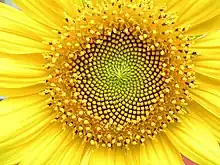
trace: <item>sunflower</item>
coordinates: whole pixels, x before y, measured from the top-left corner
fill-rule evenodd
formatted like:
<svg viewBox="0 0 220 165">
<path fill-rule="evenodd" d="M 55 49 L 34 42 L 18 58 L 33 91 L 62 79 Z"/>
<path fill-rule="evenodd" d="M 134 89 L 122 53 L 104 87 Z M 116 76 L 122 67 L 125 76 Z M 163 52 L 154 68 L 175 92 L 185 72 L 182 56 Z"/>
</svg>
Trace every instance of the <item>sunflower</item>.
<svg viewBox="0 0 220 165">
<path fill-rule="evenodd" d="M 44 1 L 30 0 L 13 0 L 21 11 L 0 3 L 0 95 L 5 98 L 0 104 L 0 164 L 49 165 L 174 165 L 183 164 L 181 154 L 201 165 L 220 165 L 220 127 L 220 34 L 218 30 L 220 22 L 220 0 L 94 0 L 90 1 L 70 0 L 48 0 Z"/>
</svg>

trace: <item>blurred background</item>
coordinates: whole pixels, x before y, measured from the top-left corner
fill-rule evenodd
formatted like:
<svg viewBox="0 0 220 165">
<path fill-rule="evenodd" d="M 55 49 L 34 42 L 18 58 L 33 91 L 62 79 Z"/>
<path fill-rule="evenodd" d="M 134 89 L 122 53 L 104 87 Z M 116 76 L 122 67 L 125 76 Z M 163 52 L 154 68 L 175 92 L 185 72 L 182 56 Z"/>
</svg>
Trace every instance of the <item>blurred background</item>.
<svg viewBox="0 0 220 165">
<path fill-rule="evenodd" d="M 12 0 L 0 0 L 0 2 L 3 2 L 15 7 L 17 7 L 10 1 Z"/>
</svg>

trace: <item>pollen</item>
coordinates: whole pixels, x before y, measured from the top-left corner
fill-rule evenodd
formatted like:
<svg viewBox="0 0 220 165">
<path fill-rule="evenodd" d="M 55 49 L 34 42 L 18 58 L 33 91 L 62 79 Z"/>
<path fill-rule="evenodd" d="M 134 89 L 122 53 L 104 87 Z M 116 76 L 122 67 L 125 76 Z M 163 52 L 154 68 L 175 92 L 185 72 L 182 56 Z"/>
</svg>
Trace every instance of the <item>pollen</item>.
<svg viewBox="0 0 220 165">
<path fill-rule="evenodd" d="M 149 1 L 144 1 L 139 4 L 132 2 L 125 2 L 114 0 L 111 2 L 103 2 L 103 4 L 95 5 L 89 2 L 83 6 L 77 6 L 77 11 L 75 16 L 67 15 L 64 19 L 64 24 L 63 29 L 59 31 L 55 31 L 60 37 L 60 39 L 48 43 L 51 47 L 51 52 L 43 54 L 47 62 L 44 67 L 48 71 L 50 75 L 45 83 L 46 89 L 40 94 L 48 95 L 48 106 L 57 114 L 52 122 L 58 122 L 62 124 L 64 130 L 70 129 L 74 136 L 79 136 L 92 145 L 110 147 L 127 147 L 130 145 L 142 144 L 146 138 L 154 138 L 159 132 L 164 130 L 171 123 L 180 121 L 178 115 L 186 113 L 184 108 L 191 99 L 189 88 L 196 87 L 195 78 L 195 74 L 193 70 L 192 60 L 195 53 L 189 51 L 188 48 L 191 43 L 191 39 L 184 34 L 187 28 L 176 29 L 174 26 L 177 16 L 174 14 L 166 12 L 166 7 L 157 8 Z"/>
</svg>

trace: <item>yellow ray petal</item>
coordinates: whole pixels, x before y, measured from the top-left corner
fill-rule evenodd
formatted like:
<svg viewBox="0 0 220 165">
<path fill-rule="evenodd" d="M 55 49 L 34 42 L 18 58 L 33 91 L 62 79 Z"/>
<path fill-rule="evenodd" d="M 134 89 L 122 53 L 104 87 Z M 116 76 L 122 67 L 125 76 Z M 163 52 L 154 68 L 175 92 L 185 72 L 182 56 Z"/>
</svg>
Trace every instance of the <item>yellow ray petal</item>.
<svg viewBox="0 0 220 165">
<path fill-rule="evenodd" d="M 65 138 L 66 137 L 62 136 L 62 129 L 56 124 L 51 124 L 48 128 L 41 132 L 41 133 L 32 143 L 29 147 L 27 151 L 23 161 L 22 164 L 26 165 L 30 165 L 30 164 L 34 165 L 43 164 L 47 164 L 52 155 L 59 147 L 60 144 L 61 146 L 61 142 L 65 140 Z"/>
<path fill-rule="evenodd" d="M 69 16 L 74 17 L 77 13 L 77 11 L 76 4 L 80 5 L 80 4 L 82 5 L 83 4 L 83 0 L 61 0 L 57 1 L 60 3 L 60 6 L 61 4 L 65 12 L 69 14 Z"/>
<path fill-rule="evenodd" d="M 11 59 L 7 58 L 1 58 L 0 56 L 0 72 L 2 76 L 12 77 L 16 78 L 17 77 L 31 78 L 31 77 L 35 78 L 40 77 L 45 77 L 45 75 L 47 75 L 45 71 L 42 67 L 34 65 L 34 64 L 28 63 L 29 60 L 25 61 L 21 62 L 23 61 L 13 60 L 13 54 Z M 26 56 L 27 58 L 30 56 Z M 6 72 L 8 73 L 5 73 Z"/>
<path fill-rule="evenodd" d="M 101 147 L 99 148 L 94 148 L 94 152 L 91 152 L 89 161 L 89 165 L 100 165 L 104 163 L 107 165 L 114 164 L 114 160 L 111 160 L 111 158 L 115 159 L 112 157 L 110 157 L 110 153 L 111 151 L 106 148 Z"/>
<path fill-rule="evenodd" d="M 182 123 L 174 125 L 172 125 L 167 129 L 166 133 L 168 137 L 172 143 L 177 149 L 179 152 L 193 161 L 199 164 L 215 164 L 215 165 L 219 164 L 220 160 L 220 150 L 219 145 L 217 141 L 210 131 L 207 129 L 203 123 L 189 116 L 184 116 L 180 119 L 182 119 Z"/>
<path fill-rule="evenodd" d="M 203 34 L 209 32 L 213 32 L 217 30 L 219 30 L 220 18 L 220 14 L 217 15 L 210 18 L 206 21 L 205 22 L 202 18 L 201 20 L 203 21 L 197 21 L 200 23 L 191 24 L 191 28 L 190 26 L 189 31 L 186 32 L 186 34 L 191 35 L 199 34 Z"/>
<path fill-rule="evenodd" d="M 196 73 L 209 77 L 214 79 L 214 81 L 219 80 L 220 82 L 220 73 L 219 64 L 216 65 L 216 62 L 218 61 L 212 60 L 210 60 L 199 62 L 196 63 L 200 65 L 195 66 L 194 68 L 196 72 Z M 212 67 L 208 67 L 206 66 L 210 65 L 213 64 Z"/>
<path fill-rule="evenodd" d="M 85 152 L 86 154 L 87 146 L 85 145 L 89 145 L 84 141 L 83 142 L 81 138 L 77 139 L 77 137 L 75 140 L 71 139 L 71 143 L 69 144 L 68 149 L 63 155 L 63 156 L 57 164 L 58 165 L 75 164 L 81 164 L 84 154 Z M 73 150 L 75 154 L 73 156 Z M 87 164 L 85 165 L 88 165 L 88 161 Z"/>
<path fill-rule="evenodd" d="M 145 164 L 147 165 L 151 163 L 150 162 L 149 158 L 147 154 L 148 154 L 147 150 L 147 146 L 145 145 L 140 145 L 140 165 Z"/>
<path fill-rule="evenodd" d="M 21 55 L 17 55 L 1 54 L 0 57 L 0 74 L 2 77 L 15 78 L 15 79 L 22 78 L 30 78 L 28 79 L 35 78 L 43 78 L 47 76 L 48 76 L 48 74 L 43 67 L 44 63 L 44 60 L 42 55 L 40 54 L 33 54 Z"/>
<path fill-rule="evenodd" d="M 45 26 L 35 21 L 26 15 L 25 14 L 25 13 L 10 6 L 2 3 L 0 3 L 0 30 L 3 31 L 15 34 L 21 35 L 25 37 L 31 38 L 37 40 L 42 40 L 42 38 L 58 38 L 58 35 L 54 33 L 53 33 L 51 28 L 47 26 Z"/>
<path fill-rule="evenodd" d="M 218 30 L 220 21 L 220 1 L 212 0 L 184 0 L 178 1 L 180 0 L 166 0 L 167 8 L 168 6 L 168 11 L 173 12 L 177 12 L 179 16 L 176 26 L 184 26 L 191 25 L 192 29 L 189 29 L 188 34 L 202 34 L 209 31 L 214 30 Z"/>
<path fill-rule="evenodd" d="M 62 130 L 61 124 L 57 123 L 55 124 L 51 124 L 45 131 L 40 134 L 36 140 L 32 142 L 32 145 L 28 148 L 28 153 L 30 153 L 25 156 L 23 163 L 25 165 L 34 164 L 32 165 L 45 164 L 61 165 L 72 164 L 80 164 L 82 158 L 84 154 L 84 151 L 86 144 L 84 141 L 83 143 L 81 138 L 72 139 L 71 129 L 70 131 L 69 129 L 65 131 Z"/>
<path fill-rule="evenodd" d="M 79 164 L 83 162 L 87 164 L 84 165 L 88 165 L 88 163 L 89 155 L 86 155 L 91 153 L 91 151 L 86 149 L 86 143 L 82 141 L 82 139 L 81 138 L 77 138 L 73 139 L 72 136 L 72 134 L 67 131 L 72 131 L 70 130 L 66 131 L 68 132 L 63 132 L 61 133 L 68 134 L 68 137 L 65 138 L 63 142 L 62 142 L 54 153 L 53 152 L 49 161 L 48 159 L 48 164 L 58 165 L 75 164 Z M 73 155 L 72 153 L 74 152 L 75 154 Z M 84 160 L 82 159 L 85 158 Z"/>
<path fill-rule="evenodd" d="M 45 125 L 47 124 L 47 127 L 50 122 L 52 118 L 50 117 L 51 111 L 47 111 L 43 112 L 41 110 L 41 112 L 31 115 L 33 116 L 28 116 L 29 118 L 21 120 L 20 122 L 16 121 L 16 123 L 11 123 L 7 122 L 4 118 L 3 121 L 5 121 L 5 126 L 6 124 L 10 124 L 9 126 L 2 130 L 0 138 L 0 144 L 1 148 L 5 149 L 12 149 L 22 146 L 20 145 L 24 145 L 34 139 L 39 133 L 40 132 L 45 129 Z M 16 126 L 14 125 L 13 127 L 13 124 L 17 124 Z M 9 119 L 9 121 L 11 120 L 13 119 Z M 10 133 L 9 131 L 10 129 Z"/>
<path fill-rule="evenodd" d="M 25 151 L 29 145 L 29 142 L 35 138 L 38 134 L 50 124 L 50 120 L 52 119 L 51 110 L 43 109 L 45 103 L 43 102 L 46 98 L 43 98 L 38 95 L 34 95 L 30 96 L 8 99 L 6 99 L 0 102 L 0 110 L 1 108 L 0 117 L 0 124 L 6 127 L 1 127 L 0 136 L 0 159 L 1 163 L 5 164 L 9 163 L 10 164 L 20 161 L 23 157 Z"/>
<path fill-rule="evenodd" d="M 193 94 L 193 99 L 210 112 L 219 118 L 220 118 L 220 97 L 218 96 L 214 93 L 213 93 L 206 91 L 198 89 L 195 89 L 192 94 Z"/>
<path fill-rule="evenodd" d="M 156 137 L 156 139 L 146 141 L 145 146 L 141 146 L 141 156 L 143 157 L 147 157 L 149 162 L 147 164 L 147 160 L 145 164 L 155 165 L 159 164 L 168 165 L 172 164 L 179 165 L 183 165 L 183 163 L 182 158 L 180 154 L 171 143 L 165 134 L 161 132 Z"/>
<path fill-rule="evenodd" d="M 187 107 L 187 111 L 193 116 L 191 117 L 197 118 L 202 121 L 203 121 L 203 122 L 216 137 L 218 140 L 219 142 L 220 140 L 220 126 L 219 128 L 220 119 L 215 116 L 214 115 L 210 113 L 205 109 L 197 103 L 195 102 L 191 102 Z"/>
<path fill-rule="evenodd" d="M 0 96 L 9 97 L 9 98 L 12 97 L 26 96 L 34 94 L 38 94 L 44 90 L 45 89 L 44 86 L 45 88 L 44 84 L 35 84 L 37 85 L 28 86 L 20 88 L 0 88 Z"/>
<path fill-rule="evenodd" d="M 195 71 L 205 75 L 216 79 L 220 79 L 220 44 L 219 46 L 220 38 L 220 31 L 213 33 L 209 33 L 203 37 L 196 40 L 194 45 L 192 45 L 192 49 L 193 49 L 199 53 L 202 54 L 194 59 L 195 67 Z"/>
<path fill-rule="evenodd" d="M 9 94 L 14 91 L 10 90 L 11 89 L 15 89 L 14 93 L 16 93 L 16 89 L 17 89 L 34 85 L 41 84 L 43 80 L 44 81 L 45 81 L 48 75 L 42 67 L 44 60 L 41 54 L 35 54 L 19 55 L 1 54 L 0 57 L 0 95 L 9 96 L 6 94 Z M 38 88 L 36 88 L 36 92 L 39 92 Z M 29 91 L 20 91 L 26 93 Z M 9 91 L 6 90 L 9 89 Z"/>
<path fill-rule="evenodd" d="M 47 113 L 45 112 L 47 111 L 43 109 L 46 104 L 45 102 L 47 98 L 46 96 L 41 96 L 37 94 L 32 94 L 32 95 L 20 97 L 11 98 L 7 98 L 4 100 L 0 102 L 0 106 L 1 112 L 0 110 L 1 123 L 5 122 L 10 123 L 5 131 L 9 131 L 10 133 L 10 128 L 14 129 L 14 128 L 18 127 L 22 127 L 22 125 L 18 125 L 15 123 L 18 123 L 24 120 L 24 122 L 28 121 L 30 116 L 43 112 Z M 10 118 L 12 119 L 14 120 L 10 120 Z M 23 115 L 21 114 L 24 113 Z"/>
<path fill-rule="evenodd" d="M 0 31 L 0 53 L 15 54 L 24 54 L 35 53 L 39 53 L 48 52 L 50 47 L 36 40 L 22 36 L 19 36 L 19 35 L 6 32 Z"/>
<path fill-rule="evenodd" d="M 37 54 L 9 54 L 1 53 L 0 56 L 1 60 L 5 59 L 8 60 L 4 62 L 10 61 L 11 62 L 18 63 L 28 66 L 33 66 L 31 67 L 37 69 L 42 70 L 43 63 L 44 65 L 46 62 L 42 54 L 41 53 Z"/>
<path fill-rule="evenodd" d="M 217 80 L 204 76 L 200 74 L 197 74 L 197 78 L 198 88 L 192 89 L 190 90 L 192 94 L 192 98 L 203 107 L 213 114 L 219 118 L 220 118 L 220 85 L 219 87 L 220 81 L 218 80 Z"/>
<path fill-rule="evenodd" d="M 114 160 L 114 164 L 126 165 L 127 164 L 126 159 L 125 153 L 123 149 L 121 148 L 116 148 L 114 152 L 114 157 L 115 155 Z"/>
<path fill-rule="evenodd" d="M 27 55 L 17 55 L 1 54 L 0 61 L 0 96 L 12 97 L 28 95 L 36 93 L 38 93 L 44 89 L 44 85 L 41 81 L 45 81 L 48 75 L 47 74 L 40 66 L 42 61 L 42 55 L 33 54 Z"/>
<path fill-rule="evenodd" d="M 64 19 L 64 12 L 60 5 L 54 0 L 41 1 L 23 0 L 13 0 L 16 5 L 29 16 L 33 18 L 35 20 L 43 24 L 54 28 L 58 28 L 58 29 L 62 26 Z"/>
<path fill-rule="evenodd" d="M 0 88 L 19 88 L 26 87 L 34 85 L 40 84 L 47 79 L 45 78 L 47 77 L 40 77 L 32 78 L 18 77 L 20 76 L 15 77 L 11 77 L 1 76 L 0 79 Z"/>
<path fill-rule="evenodd" d="M 89 159 L 91 155 L 91 150 L 87 149 L 84 153 L 83 158 L 82 157 L 80 165 L 89 165 Z"/>
<path fill-rule="evenodd" d="M 206 54 L 208 50 L 209 52 L 209 49 L 215 47 L 213 48 L 219 47 L 220 35 L 220 31 L 215 31 L 217 32 L 208 33 L 200 37 L 195 40 L 195 44 L 191 46 L 193 47 L 191 48 L 195 48 L 205 52 Z"/>
<path fill-rule="evenodd" d="M 129 146 L 130 148 L 127 150 L 126 151 L 125 159 L 127 163 L 125 164 L 134 165 L 142 165 L 144 163 L 145 159 L 144 159 L 142 154 L 141 153 L 140 145 L 131 146 L 133 145 Z"/>
<path fill-rule="evenodd" d="M 117 164 L 124 165 L 126 164 L 126 159 L 128 155 L 126 153 L 128 152 L 124 149 L 122 149 L 118 147 L 111 149 L 109 149 L 105 147 L 101 147 L 99 148 L 94 148 L 94 152 L 92 152 L 90 156 L 89 165 L 100 165 L 104 164 L 109 165 L 113 165 Z M 134 165 L 130 163 L 132 162 L 129 163 L 132 165 Z"/>
<path fill-rule="evenodd" d="M 24 146 L 20 146 L 22 147 L 18 147 L 14 149 L 10 149 L 9 151 L 4 151 L 1 153 L 0 154 L 0 162 L 5 165 L 16 165 L 20 163 L 22 161 L 24 153 Z M 20 152 L 17 152 L 18 151 Z"/>
</svg>

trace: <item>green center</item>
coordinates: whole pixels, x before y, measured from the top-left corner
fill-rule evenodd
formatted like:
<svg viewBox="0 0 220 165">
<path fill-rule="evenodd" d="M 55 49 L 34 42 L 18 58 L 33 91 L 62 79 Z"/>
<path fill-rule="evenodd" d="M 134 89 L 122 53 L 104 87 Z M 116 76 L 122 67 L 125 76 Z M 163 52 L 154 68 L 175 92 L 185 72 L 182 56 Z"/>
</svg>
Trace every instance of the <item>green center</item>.
<svg viewBox="0 0 220 165">
<path fill-rule="evenodd" d="M 100 44 L 91 43 L 91 48 L 85 50 L 87 54 L 79 59 L 77 62 L 78 67 L 79 82 L 75 86 L 77 90 L 80 94 L 79 98 L 87 100 L 87 108 L 92 111 L 94 115 L 99 115 L 105 123 L 112 119 L 115 125 L 122 125 L 129 120 L 136 120 L 138 116 L 146 116 L 146 112 L 153 103 L 152 100 L 156 98 L 163 88 L 163 81 L 161 81 L 162 77 L 160 74 L 162 66 L 161 60 L 159 54 L 160 50 L 150 50 L 151 43 L 145 43 L 131 35 L 122 34 L 122 31 L 120 34 L 108 37 Z M 149 52 L 145 51 L 149 48 Z"/>
</svg>

